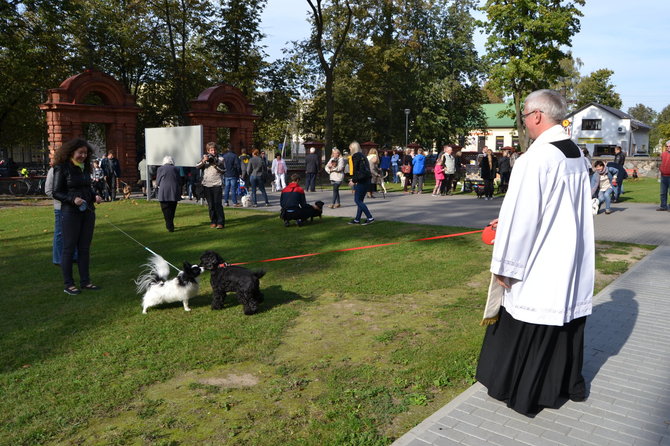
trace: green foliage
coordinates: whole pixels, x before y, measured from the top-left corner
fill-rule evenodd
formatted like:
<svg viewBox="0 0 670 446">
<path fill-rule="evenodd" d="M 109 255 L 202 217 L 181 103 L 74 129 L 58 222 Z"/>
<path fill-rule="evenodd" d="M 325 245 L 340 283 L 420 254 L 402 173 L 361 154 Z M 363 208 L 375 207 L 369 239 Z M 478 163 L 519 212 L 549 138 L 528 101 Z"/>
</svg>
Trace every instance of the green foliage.
<svg viewBox="0 0 670 446">
<path fill-rule="evenodd" d="M 251 98 L 255 95 L 264 67 L 263 59 L 265 54 L 259 42 L 265 36 L 260 30 L 260 16 L 268 0 L 220 0 L 220 4 L 215 13 L 214 20 L 207 32 L 208 47 L 217 69 L 216 76 L 219 80 L 237 86 L 246 96 Z"/>
<path fill-rule="evenodd" d="M 431 2 L 416 0 L 404 4 L 393 2 L 376 2 L 368 0 L 357 3 L 353 9 L 352 36 L 343 48 L 343 57 L 334 74 L 334 119 L 333 138 L 337 146 L 345 146 L 353 139 L 370 140 L 389 145 L 405 143 L 405 109 L 410 109 L 409 124 L 410 140 L 419 142 L 426 146 L 462 140 L 471 129 L 483 126 L 484 118 L 480 106 L 485 99 L 479 87 L 482 79 L 482 69 L 472 41 L 475 23 L 470 13 L 475 3 L 469 0 Z M 305 118 L 305 130 L 319 138 L 323 136 L 323 122 L 327 106 L 325 88 L 318 84 L 313 90 L 313 100 Z M 306 64 L 313 64 L 314 56 L 308 55 L 312 60 L 302 60 Z"/>
<path fill-rule="evenodd" d="M 585 4 L 584 0 L 565 1 L 547 0 L 488 0 L 481 9 L 486 13 L 486 20 L 479 23 L 489 34 L 486 46 L 488 53 L 485 60 L 489 68 L 489 78 L 493 88 L 500 88 L 505 94 L 513 97 L 520 143 L 524 150 L 527 146 L 526 133 L 520 118 L 523 97 L 534 90 L 548 87 L 558 81 L 559 77 L 567 75 L 560 63 L 568 56 L 563 50 L 563 46 L 570 46 L 572 37 L 580 28 L 579 17 L 583 16 L 576 6 Z"/>
<path fill-rule="evenodd" d="M 570 109 L 576 102 L 576 89 L 581 77 L 580 70 L 583 65 L 581 58 L 574 58 L 571 52 L 568 52 L 566 57 L 559 62 L 561 69 L 563 73 L 557 79 L 556 83 L 552 84 L 551 88 L 561 92 L 568 103 Z"/>
<path fill-rule="evenodd" d="M 629 108 L 627 112 L 630 115 L 635 119 L 649 125 L 653 125 L 656 121 L 659 114 L 654 110 L 652 108 L 639 103 L 634 106 Z"/>
<path fill-rule="evenodd" d="M 620 109 L 622 102 L 619 94 L 614 91 L 614 86 L 610 83 L 610 79 L 614 72 L 608 69 L 599 69 L 584 77 L 580 81 L 577 85 L 576 92 L 576 107 L 578 108 L 592 102 L 612 107 L 616 109 Z"/>
<path fill-rule="evenodd" d="M 650 134 L 650 148 L 655 148 L 656 152 L 660 153 L 666 141 L 670 140 L 670 105 L 667 105 L 657 116 Z"/>
</svg>

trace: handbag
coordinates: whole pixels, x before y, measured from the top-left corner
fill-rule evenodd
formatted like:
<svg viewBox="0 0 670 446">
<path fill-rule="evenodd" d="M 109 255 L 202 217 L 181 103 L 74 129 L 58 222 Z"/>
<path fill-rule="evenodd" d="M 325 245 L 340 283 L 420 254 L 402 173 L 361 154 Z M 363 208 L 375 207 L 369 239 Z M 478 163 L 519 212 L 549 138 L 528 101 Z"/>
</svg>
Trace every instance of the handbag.
<svg viewBox="0 0 670 446">
<path fill-rule="evenodd" d="M 402 173 L 407 174 L 411 173 L 412 171 L 412 166 L 408 164 L 405 164 L 401 166 L 401 169 Z"/>
</svg>

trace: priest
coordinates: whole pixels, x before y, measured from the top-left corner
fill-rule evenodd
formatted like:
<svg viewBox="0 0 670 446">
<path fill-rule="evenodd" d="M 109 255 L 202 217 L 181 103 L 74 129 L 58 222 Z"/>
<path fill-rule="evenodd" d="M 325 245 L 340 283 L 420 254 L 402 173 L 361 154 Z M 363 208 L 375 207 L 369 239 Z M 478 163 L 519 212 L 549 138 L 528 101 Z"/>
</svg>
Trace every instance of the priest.
<svg viewBox="0 0 670 446">
<path fill-rule="evenodd" d="M 585 382 L 582 374 L 584 329 L 587 315 L 591 314 L 595 272 L 594 249 L 594 234 L 588 164 L 581 151 L 559 124 L 566 114 L 566 101 L 558 92 L 551 90 L 538 90 L 527 96 L 521 116 L 528 133 L 533 142 L 525 154 L 517 159 L 498 218 L 490 223 L 496 231 L 491 266 L 492 278 L 484 321 L 487 327 L 475 377 L 487 388 L 490 396 L 504 402 L 515 411 L 531 417 L 545 407 L 557 407 L 567 399 L 582 401 L 586 398 Z"/>
</svg>

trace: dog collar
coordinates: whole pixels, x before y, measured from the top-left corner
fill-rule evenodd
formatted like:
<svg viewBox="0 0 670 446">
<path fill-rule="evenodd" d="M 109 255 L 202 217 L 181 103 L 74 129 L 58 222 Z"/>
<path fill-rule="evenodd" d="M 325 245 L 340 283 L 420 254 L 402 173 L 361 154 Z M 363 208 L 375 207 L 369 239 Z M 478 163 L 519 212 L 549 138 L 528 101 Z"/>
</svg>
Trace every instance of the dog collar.
<svg viewBox="0 0 670 446">
<path fill-rule="evenodd" d="M 230 266 L 232 264 L 225 262 L 221 264 L 220 263 L 219 268 L 226 268 Z"/>
</svg>

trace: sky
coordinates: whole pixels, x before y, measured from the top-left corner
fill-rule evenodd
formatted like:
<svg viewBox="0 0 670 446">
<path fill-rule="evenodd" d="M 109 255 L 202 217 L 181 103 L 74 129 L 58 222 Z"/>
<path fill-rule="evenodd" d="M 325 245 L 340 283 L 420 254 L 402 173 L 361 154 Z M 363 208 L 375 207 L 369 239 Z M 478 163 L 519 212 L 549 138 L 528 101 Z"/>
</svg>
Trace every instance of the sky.
<svg viewBox="0 0 670 446">
<path fill-rule="evenodd" d="M 623 102 L 622 110 L 626 111 L 634 105 L 641 103 L 659 112 L 670 103 L 670 0 L 643 0 L 633 1 L 611 0 L 586 0 L 586 5 L 582 8 L 581 31 L 573 37 L 572 54 L 584 62 L 580 72 L 584 76 L 603 67 L 614 71 L 611 81 Z M 266 36 L 264 43 L 270 61 L 282 57 L 281 49 L 287 46 L 288 41 L 305 39 L 309 34 L 310 27 L 307 21 L 309 7 L 306 0 L 268 0 L 262 19 L 261 30 Z M 474 42 L 481 56 L 484 52 L 485 36 L 477 36 Z"/>
</svg>

